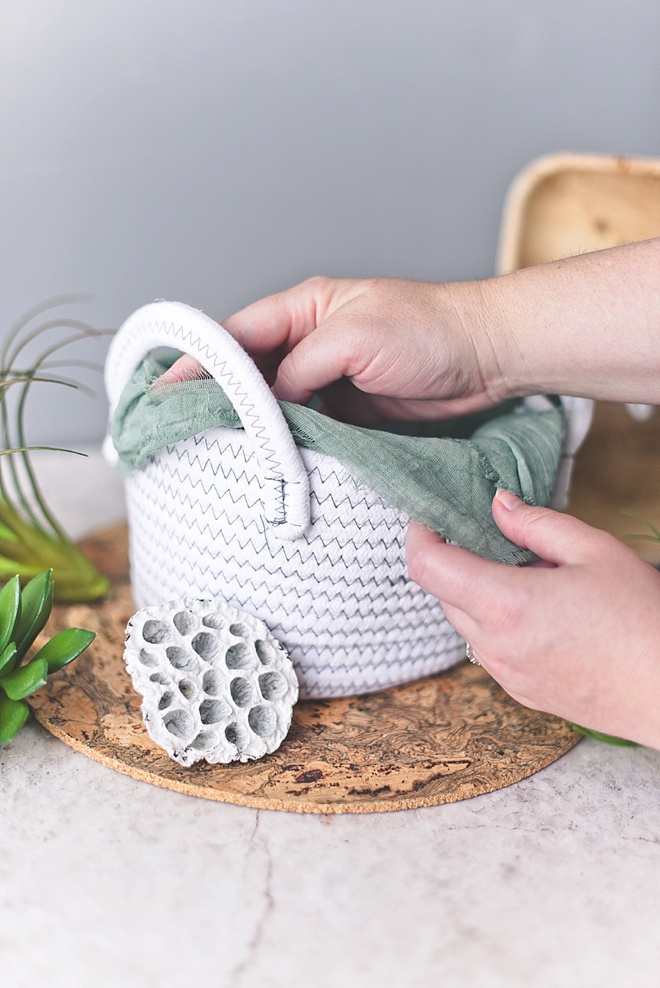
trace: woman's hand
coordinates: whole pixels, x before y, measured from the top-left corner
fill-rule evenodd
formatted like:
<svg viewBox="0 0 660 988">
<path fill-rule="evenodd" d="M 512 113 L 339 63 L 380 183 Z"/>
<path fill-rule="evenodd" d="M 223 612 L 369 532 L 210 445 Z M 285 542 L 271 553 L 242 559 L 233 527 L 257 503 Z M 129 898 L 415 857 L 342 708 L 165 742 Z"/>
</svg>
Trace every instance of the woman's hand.
<svg viewBox="0 0 660 988">
<path fill-rule="evenodd" d="M 660 575 L 634 552 L 609 535 L 562 513 L 526 505 L 508 492 L 499 491 L 493 502 L 493 517 L 505 536 L 553 564 L 553 568 L 509 567 L 486 561 L 463 549 L 444 543 L 440 537 L 420 525 L 410 525 L 407 548 L 410 577 L 441 601 L 451 622 L 471 645 L 480 663 L 511 696 L 526 706 L 552 713 L 595 730 L 660 748 Z"/>
<path fill-rule="evenodd" d="M 320 391 L 333 415 L 365 424 L 384 419 L 440 419 L 482 409 L 512 396 L 535 394 L 568 394 L 617 401 L 660 403 L 660 237 L 531 267 L 488 280 L 437 284 L 391 279 L 351 280 L 313 278 L 289 290 L 258 301 L 225 321 L 224 326 L 255 358 L 279 399 L 303 403 Z M 200 370 L 191 358 L 183 358 L 166 376 L 171 380 Z"/>
<path fill-rule="evenodd" d="M 305 404 L 313 394 L 320 394 L 329 412 L 341 419 L 367 424 L 384 419 L 419 420 L 451 417 L 496 404 L 508 396 L 489 342 L 491 326 L 480 324 L 488 307 L 483 305 L 482 282 L 439 284 L 387 279 L 355 280 L 313 278 L 289 290 L 258 301 L 222 322 L 225 327 L 256 360 L 278 398 Z M 199 366 L 188 356 L 177 362 L 162 380 L 173 380 L 195 373 Z"/>
</svg>

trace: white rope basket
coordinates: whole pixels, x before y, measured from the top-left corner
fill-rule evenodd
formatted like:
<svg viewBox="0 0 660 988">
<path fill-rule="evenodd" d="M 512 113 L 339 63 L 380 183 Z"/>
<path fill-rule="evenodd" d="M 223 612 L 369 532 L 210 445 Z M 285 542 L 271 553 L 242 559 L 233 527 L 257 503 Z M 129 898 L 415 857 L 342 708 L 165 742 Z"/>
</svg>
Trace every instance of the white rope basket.
<svg viewBox="0 0 660 988">
<path fill-rule="evenodd" d="M 160 302 L 142 307 L 125 322 L 112 342 L 106 366 L 106 382 L 112 413 L 129 378 L 144 357 L 159 346 L 175 347 L 197 358 L 228 394 L 246 431 L 216 427 L 150 455 L 145 466 L 126 477 L 132 590 L 138 609 L 179 597 L 219 598 L 263 620 L 289 652 L 297 672 L 302 697 L 334 697 L 378 690 L 444 670 L 465 657 L 465 643 L 449 623 L 438 601 L 408 579 L 403 545 L 409 518 L 387 504 L 332 457 L 296 446 L 275 398 L 252 360 L 223 328 L 202 313 L 180 303 Z"/>
</svg>

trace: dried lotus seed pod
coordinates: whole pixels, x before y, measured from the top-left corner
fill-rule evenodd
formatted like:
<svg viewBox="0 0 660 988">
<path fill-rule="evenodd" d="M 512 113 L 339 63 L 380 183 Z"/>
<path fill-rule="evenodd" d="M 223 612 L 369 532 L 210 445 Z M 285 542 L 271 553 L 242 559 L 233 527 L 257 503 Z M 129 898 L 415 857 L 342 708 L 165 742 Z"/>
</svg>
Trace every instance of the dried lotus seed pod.
<svg viewBox="0 0 660 988">
<path fill-rule="evenodd" d="M 186 598 L 141 609 L 127 623 L 124 659 L 136 690 L 143 696 L 142 715 L 150 737 L 181 765 L 188 766 L 200 760 L 225 763 L 257 759 L 277 749 L 289 731 L 293 706 L 298 698 L 298 679 L 287 653 L 261 620 L 218 601 Z"/>
</svg>

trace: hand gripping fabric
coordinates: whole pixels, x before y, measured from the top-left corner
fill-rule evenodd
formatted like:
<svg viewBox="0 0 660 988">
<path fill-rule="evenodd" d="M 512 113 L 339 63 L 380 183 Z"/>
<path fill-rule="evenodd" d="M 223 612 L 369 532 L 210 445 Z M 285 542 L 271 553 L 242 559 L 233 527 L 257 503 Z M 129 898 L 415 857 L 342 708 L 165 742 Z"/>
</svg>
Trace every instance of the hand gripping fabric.
<svg viewBox="0 0 660 988">
<path fill-rule="evenodd" d="M 241 348 L 213 320 L 182 304 L 160 302 L 139 309 L 119 330 L 109 354 L 105 376 L 112 408 L 134 368 L 149 350 L 168 344 L 195 356 L 229 394 L 246 428 L 242 430 L 214 427 L 157 451 L 126 478 L 132 585 L 136 607 L 144 608 L 178 597 L 218 598 L 261 619 L 288 650 L 298 675 L 301 697 L 333 697 L 377 690 L 441 671 L 464 658 L 465 644 L 449 623 L 438 601 L 408 579 L 404 548 L 408 517 L 391 507 L 332 456 L 296 447 L 264 378 Z"/>
<path fill-rule="evenodd" d="M 234 405 L 261 466 L 263 481 L 264 514 L 268 525 L 274 528 L 281 539 L 294 539 L 309 525 L 309 487 L 307 475 L 287 425 L 276 401 L 255 364 L 235 340 L 208 316 L 181 303 L 161 302 L 142 307 L 128 319 L 113 340 L 107 359 L 105 381 L 112 415 L 125 384 L 141 360 L 158 346 L 170 346 L 184 351 L 197 359 L 220 385 Z"/>
</svg>

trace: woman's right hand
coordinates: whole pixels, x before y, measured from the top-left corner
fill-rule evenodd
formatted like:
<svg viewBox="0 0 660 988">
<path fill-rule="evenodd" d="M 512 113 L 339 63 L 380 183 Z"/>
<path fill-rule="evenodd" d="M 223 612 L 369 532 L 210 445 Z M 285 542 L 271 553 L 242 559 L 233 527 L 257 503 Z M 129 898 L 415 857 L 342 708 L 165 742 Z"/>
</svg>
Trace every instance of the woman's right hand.
<svg viewBox="0 0 660 988">
<path fill-rule="evenodd" d="M 405 420 L 446 418 L 488 407 L 509 397 L 533 394 L 568 394 L 617 401 L 660 404 L 660 237 L 531 267 L 489 280 L 438 284 L 391 279 L 354 280 L 313 278 L 291 289 L 256 302 L 226 320 L 226 329 L 254 356 L 279 398 L 305 404 L 313 393 L 321 393 L 332 415 L 365 424 L 388 418 Z M 169 373 L 174 379 L 191 367 L 186 358 Z"/>
<path fill-rule="evenodd" d="M 508 396 L 484 319 L 483 292 L 488 290 L 488 282 L 438 284 L 390 279 L 349 280 L 318 277 L 254 303 L 222 322 L 225 328 L 253 356 L 279 399 L 305 404 L 313 394 L 319 394 L 327 411 L 337 418 L 367 425 L 383 419 L 428 420 L 451 417 L 495 405 Z M 188 357 L 182 357 L 162 380 L 175 380 L 195 373 L 198 366 Z"/>
</svg>

